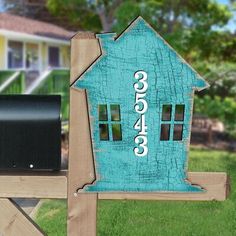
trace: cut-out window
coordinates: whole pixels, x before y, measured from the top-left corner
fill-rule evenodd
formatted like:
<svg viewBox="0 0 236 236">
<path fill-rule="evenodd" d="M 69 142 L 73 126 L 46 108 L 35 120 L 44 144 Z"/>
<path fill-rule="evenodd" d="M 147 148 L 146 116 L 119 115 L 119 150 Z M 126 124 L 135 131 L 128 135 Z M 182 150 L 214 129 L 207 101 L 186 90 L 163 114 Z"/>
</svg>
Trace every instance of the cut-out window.
<svg viewBox="0 0 236 236">
<path fill-rule="evenodd" d="M 183 128 L 183 124 L 176 124 L 175 123 L 174 128 L 173 140 L 178 141 L 182 140 Z"/>
<path fill-rule="evenodd" d="M 162 121 L 170 121 L 171 119 L 171 117 L 172 105 L 163 105 L 162 114 Z"/>
<path fill-rule="evenodd" d="M 162 124 L 161 127 L 161 139 L 160 137 L 161 141 L 168 141 L 170 137 L 170 124 Z"/>
<path fill-rule="evenodd" d="M 111 120 L 114 121 L 120 121 L 120 106 L 118 105 L 110 105 L 111 115 Z"/>
<path fill-rule="evenodd" d="M 170 140 L 177 141 L 181 141 L 183 138 L 183 128 L 185 112 L 185 105 L 183 104 L 177 104 L 172 106 L 171 104 L 165 104 L 162 106 L 161 123 L 160 140 L 163 141 L 172 141 Z"/>
<path fill-rule="evenodd" d="M 109 105 L 103 104 L 98 105 L 99 130 L 100 138 L 101 142 L 102 141 L 114 140 L 112 141 L 121 141 L 122 139 L 121 119 L 120 110 L 120 105 L 116 104 Z"/>
<path fill-rule="evenodd" d="M 107 106 L 108 105 L 99 105 L 98 110 L 99 108 L 99 121 L 108 121 Z"/>
<path fill-rule="evenodd" d="M 122 140 L 122 139 L 121 124 L 112 124 L 112 131 L 113 141 L 118 141 Z"/>
<path fill-rule="evenodd" d="M 183 105 L 176 105 L 175 108 L 175 121 L 183 121 L 184 119 L 184 114 L 185 106 Z"/>
<path fill-rule="evenodd" d="M 109 133 L 108 124 L 99 124 L 100 138 L 100 140 L 105 140 L 103 141 L 108 140 L 109 140 Z"/>
</svg>

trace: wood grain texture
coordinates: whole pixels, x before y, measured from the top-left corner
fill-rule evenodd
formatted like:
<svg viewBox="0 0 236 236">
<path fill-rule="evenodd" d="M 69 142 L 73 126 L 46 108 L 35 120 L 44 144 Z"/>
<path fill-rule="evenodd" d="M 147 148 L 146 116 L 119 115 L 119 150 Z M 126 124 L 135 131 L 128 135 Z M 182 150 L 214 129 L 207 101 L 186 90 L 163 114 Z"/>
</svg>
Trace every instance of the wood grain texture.
<svg viewBox="0 0 236 236">
<path fill-rule="evenodd" d="M 96 36 L 92 33 L 83 34 L 83 37 L 80 36 L 80 32 L 72 38 L 71 43 L 71 59 L 70 82 L 71 84 L 76 81 L 77 78 L 89 67 L 91 63 L 97 59 L 97 58 L 101 53 L 98 41 L 95 37 Z"/>
<path fill-rule="evenodd" d="M 68 191 L 68 212 L 67 231 L 67 235 L 72 236 L 76 236 L 80 235 L 87 236 L 96 236 L 96 222 L 97 200 L 97 194 L 95 193 L 84 195 L 80 193 L 74 196 L 75 192 L 85 184 L 92 182 L 95 180 L 92 146 L 91 140 L 89 119 L 88 118 L 88 114 L 86 94 L 84 90 L 76 90 L 72 88 L 70 90 L 70 112 L 69 155 Z M 100 50 L 98 42 L 93 35 L 93 39 L 89 35 L 89 39 L 82 38 L 75 35 L 71 42 L 71 83 L 73 83 L 80 75 L 100 54 Z"/>
<path fill-rule="evenodd" d="M 15 198 L 19 197 L 28 198 L 51 198 L 60 199 L 67 198 L 67 176 L 66 178 L 67 173 L 65 170 L 60 172 L 19 172 L 1 172 L 0 177 L 0 197 L 9 198 Z"/>
<path fill-rule="evenodd" d="M 0 235 L 9 236 L 43 236 L 44 234 L 34 223 L 27 214 L 10 200 L 5 198 L 0 198 L 0 210 L 1 214 L 0 221 Z"/>
<path fill-rule="evenodd" d="M 155 192 L 159 191 L 192 192 L 202 192 L 201 188 L 186 181 L 189 145 L 191 130 L 193 101 L 194 91 L 204 89 L 208 84 L 140 17 L 134 21 L 123 34 L 116 38 L 113 33 L 95 35 L 99 40 L 102 51 L 102 55 L 84 72 L 74 84 L 74 88 L 86 90 L 89 108 L 89 113 L 93 145 L 93 150 L 96 172 L 96 180 L 93 184 L 89 184 L 84 187 L 84 191 L 93 192 Z M 116 122 L 112 118 L 112 105 L 120 106 L 120 119 Z M 164 105 L 171 105 L 170 120 L 162 120 L 163 110 Z M 161 125 L 169 126 L 169 138 L 161 141 Z M 114 141 L 115 125 L 121 125 L 122 139 Z M 106 106 L 106 117 L 99 120 L 98 109 L 100 105 Z M 142 123 L 146 126 L 145 135 L 141 132 L 142 128 L 134 128 L 136 123 L 141 120 L 141 113 L 144 118 Z M 178 105 L 184 107 L 183 120 L 176 119 Z M 140 148 L 140 154 L 143 152 L 142 145 L 149 149 L 147 153 L 141 157 L 134 153 L 134 149 Z M 182 127 L 181 139 L 174 139 L 175 128 Z M 100 134 L 102 126 L 107 128 L 108 137 L 102 140 Z M 143 75 L 134 76 L 138 70 L 146 73 L 147 79 L 142 83 Z M 138 94 L 137 87 L 140 92 L 145 86 L 145 93 Z M 145 115 L 140 111 L 145 109 L 143 108 L 146 103 Z"/>
<path fill-rule="evenodd" d="M 68 198 L 68 210 L 67 231 L 67 235 L 70 236 L 81 236 L 79 235 L 88 236 L 96 236 L 96 224 L 97 202 L 97 194 L 95 193 L 90 193 L 88 194 L 78 194 L 78 197 Z"/>
<path fill-rule="evenodd" d="M 219 173 L 213 172 L 215 173 L 199 172 L 188 172 L 188 178 L 191 183 L 198 185 L 202 187 L 207 191 L 199 193 L 190 193 L 192 192 L 184 193 L 173 193 L 169 192 L 149 193 L 99 193 L 98 198 L 101 199 L 115 199 L 119 200 L 123 199 L 136 200 L 172 200 L 176 201 L 180 200 L 191 201 L 210 201 L 214 200 L 218 201 L 222 201 L 226 200 L 230 190 L 230 186 L 229 179 L 226 173 Z"/>
<path fill-rule="evenodd" d="M 67 198 L 67 177 L 66 179 L 67 172 L 64 171 L 57 175 L 51 176 L 47 173 L 42 173 L 37 176 L 28 175 L 21 173 L 16 173 L 13 176 L 4 174 L 0 174 L 0 198 L 20 197 L 25 198 Z M 129 193 L 98 193 L 98 199 L 122 199 L 157 200 L 190 200 L 203 201 L 201 200 L 209 201 L 213 200 L 222 201 L 226 199 L 230 190 L 230 183 L 226 173 L 216 172 L 189 172 L 188 175 L 189 180 L 194 184 L 202 186 L 207 191 L 202 193 Z M 80 213 L 85 215 L 86 204 L 96 204 L 93 200 L 97 198 L 97 194 L 81 193 L 80 192 L 79 197 L 72 197 L 71 199 L 76 202 L 69 203 L 74 207 L 71 211 L 70 217 L 74 218 L 78 209 L 83 213 Z M 76 204 L 81 201 L 87 203 L 85 204 L 80 204 Z M 74 188 L 77 188 L 77 183 L 74 183 Z M 72 196 L 74 192 L 72 188 L 71 192 Z M 92 181 L 89 177 L 87 181 Z M 91 206 L 94 210 L 95 205 Z M 72 221 L 76 224 L 76 220 Z M 39 180 L 40 184 L 36 182 Z M 81 180 L 86 181 L 86 179 Z"/>
</svg>

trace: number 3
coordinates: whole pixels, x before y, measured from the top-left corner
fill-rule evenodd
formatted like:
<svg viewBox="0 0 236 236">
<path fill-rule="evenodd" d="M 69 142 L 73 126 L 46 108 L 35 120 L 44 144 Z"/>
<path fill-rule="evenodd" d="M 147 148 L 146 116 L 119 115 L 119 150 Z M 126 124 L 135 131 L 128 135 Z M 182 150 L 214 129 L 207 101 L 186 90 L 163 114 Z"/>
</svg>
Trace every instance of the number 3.
<svg viewBox="0 0 236 236">
<path fill-rule="evenodd" d="M 138 81 L 142 83 L 142 87 L 140 88 L 139 89 L 139 84 L 137 83 L 134 84 L 135 91 L 139 93 L 143 93 L 147 90 L 148 86 L 147 81 L 146 83 L 147 77 L 148 77 L 146 72 L 142 71 L 137 71 L 134 76 L 136 78 L 134 79 L 140 80 Z M 139 78 L 139 76 L 140 75 L 143 77 Z"/>
<path fill-rule="evenodd" d="M 139 147 L 135 147 L 134 150 L 135 155 L 138 156 L 142 157 L 147 155 L 148 151 L 148 147 L 146 146 L 147 144 L 147 137 L 145 136 L 138 136 L 136 137 L 135 138 L 135 143 L 139 145 Z M 141 143 L 140 141 L 141 138 Z M 141 151 L 140 149 L 141 147 Z"/>
</svg>

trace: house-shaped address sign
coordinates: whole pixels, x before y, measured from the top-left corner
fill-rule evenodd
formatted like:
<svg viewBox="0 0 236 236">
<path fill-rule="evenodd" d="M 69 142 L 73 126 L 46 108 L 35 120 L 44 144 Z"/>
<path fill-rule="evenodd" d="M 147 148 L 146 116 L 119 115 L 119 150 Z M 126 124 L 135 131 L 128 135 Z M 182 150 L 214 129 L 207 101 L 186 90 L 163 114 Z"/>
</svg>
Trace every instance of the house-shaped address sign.
<svg viewBox="0 0 236 236">
<path fill-rule="evenodd" d="M 73 83 L 75 88 L 86 90 L 89 113 L 94 162 L 97 180 L 84 186 L 83 191 L 88 192 L 158 192 L 163 191 L 186 192 L 200 192 L 204 190 L 199 186 L 194 186 L 186 180 L 189 143 L 190 139 L 194 92 L 196 90 L 202 90 L 208 86 L 207 82 L 198 75 L 142 18 L 138 17 L 118 38 L 114 33 L 97 34 L 102 52 L 100 57 Z"/>
</svg>

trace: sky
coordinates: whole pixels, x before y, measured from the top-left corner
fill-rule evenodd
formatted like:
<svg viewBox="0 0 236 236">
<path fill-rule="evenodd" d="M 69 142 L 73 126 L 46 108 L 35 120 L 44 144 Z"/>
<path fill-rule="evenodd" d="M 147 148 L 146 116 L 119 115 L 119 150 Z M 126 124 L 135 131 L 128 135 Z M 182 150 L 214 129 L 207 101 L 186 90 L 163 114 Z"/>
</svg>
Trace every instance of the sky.
<svg viewBox="0 0 236 236">
<path fill-rule="evenodd" d="M 224 4 L 228 4 L 229 1 L 227 0 L 217 0 L 218 2 Z"/>
<path fill-rule="evenodd" d="M 234 11 L 233 15 L 234 13 L 234 15 L 233 19 L 230 20 L 228 24 L 225 28 L 226 29 L 230 30 L 232 32 L 236 32 L 236 11 Z M 217 0 L 219 3 L 227 5 L 229 4 L 229 0 Z M 3 0 L 0 0 L 0 12 L 4 11 L 3 4 Z"/>
<path fill-rule="evenodd" d="M 0 12 L 4 11 L 3 10 L 3 2 L 4 1 L 0 0 Z"/>
<path fill-rule="evenodd" d="M 236 11 L 233 12 L 234 16 L 232 20 L 230 20 L 228 24 L 225 28 L 230 30 L 231 32 L 235 32 L 236 30 Z M 229 4 L 229 1 L 227 0 L 217 0 L 219 3 L 227 5 Z"/>
</svg>

